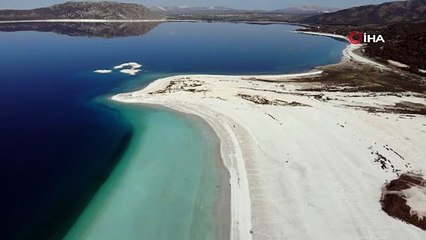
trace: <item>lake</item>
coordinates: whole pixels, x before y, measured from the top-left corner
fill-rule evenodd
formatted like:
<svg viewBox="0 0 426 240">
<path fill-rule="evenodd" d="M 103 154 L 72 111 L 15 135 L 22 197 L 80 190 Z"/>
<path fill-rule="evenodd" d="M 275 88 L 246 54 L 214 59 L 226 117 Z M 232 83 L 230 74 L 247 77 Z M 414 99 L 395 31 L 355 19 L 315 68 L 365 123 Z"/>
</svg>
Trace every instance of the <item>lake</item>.
<svg viewBox="0 0 426 240">
<path fill-rule="evenodd" d="M 298 27 L 278 24 L 267 25 L 218 23 L 164 23 L 138 31 L 132 36 L 125 35 L 83 33 L 61 26 L 61 30 L 37 32 L 32 28 L 16 31 L 0 32 L 0 134 L 0 183 L 3 191 L 0 200 L 2 226 L 0 233 L 3 239 L 60 239 L 64 238 L 109 239 L 197 239 L 216 239 L 227 230 L 225 224 L 218 223 L 216 201 L 223 187 L 223 179 L 226 175 L 218 164 L 218 142 L 212 130 L 199 119 L 157 107 L 111 103 L 109 95 L 140 88 L 156 79 L 177 74 L 269 74 L 302 72 L 317 66 L 339 62 L 346 43 L 329 38 L 292 33 Z M 132 76 L 115 71 L 109 74 L 95 74 L 94 70 L 107 69 L 132 60 L 143 65 L 138 75 Z M 107 26 L 115 31 L 119 26 Z M 100 219 L 95 225 L 94 218 Z"/>
</svg>

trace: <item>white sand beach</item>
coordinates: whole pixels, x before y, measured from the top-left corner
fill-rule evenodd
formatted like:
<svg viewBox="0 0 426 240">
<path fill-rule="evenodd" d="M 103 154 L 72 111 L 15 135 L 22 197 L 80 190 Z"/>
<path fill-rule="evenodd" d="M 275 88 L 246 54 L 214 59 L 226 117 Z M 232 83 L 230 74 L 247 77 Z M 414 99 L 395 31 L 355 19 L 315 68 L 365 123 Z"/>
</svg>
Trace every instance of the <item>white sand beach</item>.
<svg viewBox="0 0 426 240">
<path fill-rule="evenodd" d="M 382 184 L 397 177 L 398 173 L 410 171 L 426 172 L 425 156 L 426 128 L 426 118 L 420 115 L 388 113 L 374 113 L 363 110 L 370 108 L 384 108 L 403 102 L 426 104 L 425 96 L 408 92 L 399 94 L 337 91 L 320 92 L 304 91 L 314 83 L 302 80 L 307 77 L 319 76 L 323 71 L 314 71 L 303 74 L 292 75 L 246 76 L 193 75 L 169 77 L 155 81 L 140 91 L 120 94 L 112 98 L 118 102 L 157 104 L 186 113 L 198 115 L 211 125 L 220 138 L 222 158 L 231 175 L 231 239 L 325 239 L 426 239 L 426 231 L 390 217 L 381 210 L 380 200 Z M 344 52 L 343 61 L 356 61 L 381 67 L 370 60 L 353 53 L 359 45 L 349 45 Z"/>
</svg>

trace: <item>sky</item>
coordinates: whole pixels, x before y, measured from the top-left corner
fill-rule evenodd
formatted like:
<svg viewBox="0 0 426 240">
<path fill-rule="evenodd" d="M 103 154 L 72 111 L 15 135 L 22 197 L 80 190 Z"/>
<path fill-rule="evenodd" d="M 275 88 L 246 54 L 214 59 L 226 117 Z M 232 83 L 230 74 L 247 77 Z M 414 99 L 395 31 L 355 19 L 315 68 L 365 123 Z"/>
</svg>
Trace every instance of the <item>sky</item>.
<svg viewBox="0 0 426 240">
<path fill-rule="evenodd" d="M 323 6 L 327 7 L 344 8 L 369 4 L 376 4 L 386 2 L 392 0 L 323 0 L 319 1 L 311 0 L 111 0 L 109 1 L 126 2 L 139 3 L 149 7 L 152 6 L 222 6 L 240 9 L 257 9 L 261 10 L 280 9 L 282 8 L 306 5 Z M 28 9 L 47 6 L 58 3 L 62 3 L 67 0 L 0 0 L 0 9 Z"/>
</svg>

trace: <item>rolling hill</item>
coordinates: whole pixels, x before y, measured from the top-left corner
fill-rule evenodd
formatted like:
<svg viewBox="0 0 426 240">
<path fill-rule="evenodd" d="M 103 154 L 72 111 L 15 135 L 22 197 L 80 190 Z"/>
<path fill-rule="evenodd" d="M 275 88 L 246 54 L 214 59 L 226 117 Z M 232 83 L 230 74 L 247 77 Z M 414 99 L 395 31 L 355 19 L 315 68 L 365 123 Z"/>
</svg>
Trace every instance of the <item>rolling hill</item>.
<svg viewBox="0 0 426 240">
<path fill-rule="evenodd" d="M 321 14 L 310 17 L 303 20 L 304 23 L 312 24 L 331 25 L 355 25 L 378 24 L 385 24 L 410 21 L 426 20 L 426 0 L 413 0 L 409 1 L 405 1 L 389 2 L 377 5 L 369 5 L 351 8 L 346 9 L 330 13 Z"/>
<path fill-rule="evenodd" d="M 148 9 L 142 5 L 135 4 L 108 2 L 66 2 L 66 3 L 54 5 L 50 7 L 40 8 L 29 10 L 0 10 L 0 21 L 23 20 L 34 20 L 57 19 L 94 19 L 117 20 L 133 20 L 146 19 L 151 16 L 149 9 Z"/>
</svg>

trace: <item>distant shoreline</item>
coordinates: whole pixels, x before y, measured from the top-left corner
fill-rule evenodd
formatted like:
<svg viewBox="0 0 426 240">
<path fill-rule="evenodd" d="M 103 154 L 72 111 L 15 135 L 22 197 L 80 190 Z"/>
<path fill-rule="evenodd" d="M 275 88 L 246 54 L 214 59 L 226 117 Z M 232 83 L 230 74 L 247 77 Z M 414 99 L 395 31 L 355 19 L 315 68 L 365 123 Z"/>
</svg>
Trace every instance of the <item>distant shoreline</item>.
<svg viewBox="0 0 426 240">
<path fill-rule="evenodd" d="M 334 34 L 319 32 L 314 32 L 299 30 L 301 31 L 293 31 L 296 33 L 311 35 L 330 37 L 335 39 L 344 40 L 350 44 L 343 50 L 343 55 L 344 57 L 341 62 L 343 62 L 346 60 L 354 60 L 361 63 L 370 65 L 376 67 L 377 67 L 383 70 L 390 70 L 390 68 L 382 64 L 372 60 L 363 55 L 357 54 L 355 52 L 363 47 L 363 44 L 351 44 L 347 38 L 347 37 L 342 35 Z"/>
<path fill-rule="evenodd" d="M 163 18 L 161 19 L 134 19 L 136 20 L 128 19 L 119 20 L 99 19 L 50 19 L 28 20 L 14 20 L 0 21 L 0 24 L 13 23 L 77 23 L 133 23 L 156 22 L 164 23 L 167 22 L 204 22 L 211 23 L 209 22 L 216 23 L 237 23 L 258 24 L 263 24 L 267 25 L 272 24 L 281 24 L 297 26 L 306 27 L 310 25 L 295 22 L 277 21 L 272 21 L 250 20 L 246 20 L 224 21 L 226 20 L 221 21 L 217 20 L 217 21 L 202 20 L 180 19 L 171 19 Z"/>
</svg>

